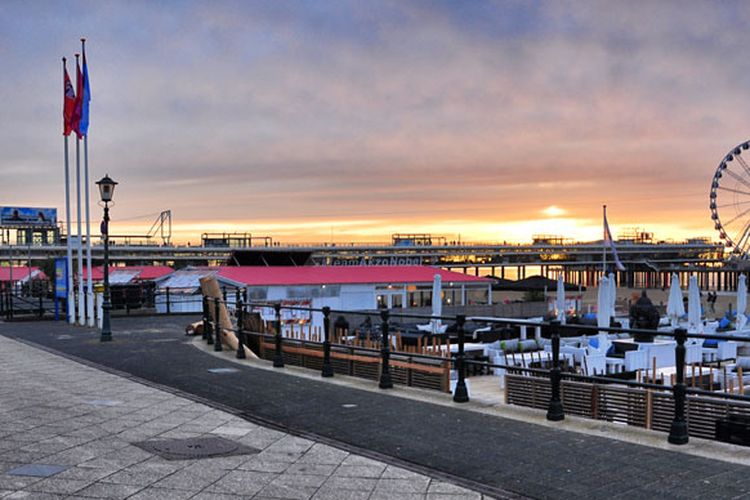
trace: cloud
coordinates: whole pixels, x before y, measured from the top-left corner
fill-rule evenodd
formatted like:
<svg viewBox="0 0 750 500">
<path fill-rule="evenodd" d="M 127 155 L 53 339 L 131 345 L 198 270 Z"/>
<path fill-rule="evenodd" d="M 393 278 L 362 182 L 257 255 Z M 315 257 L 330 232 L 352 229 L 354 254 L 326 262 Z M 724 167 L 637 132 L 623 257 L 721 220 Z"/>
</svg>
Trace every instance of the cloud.
<svg viewBox="0 0 750 500">
<path fill-rule="evenodd" d="M 486 2 L 457 6 L 451 2 L 318 3 L 224 2 L 209 6 L 200 2 L 112 4 L 74 2 L 41 10 L 25 3 L 8 2 L 0 26 L 0 50 L 9 69 L 0 81 L 2 94 L 14 96 L 6 104 L 0 132 L 0 195 L 15 203 L 61 204 L 60 50 L 75 51 L 80 31 L 88 35 L 93 91 L 90 152 L 93 179 L 107 172 L 122 182 L 117 210 L 125 217 L 172 207 L 177 220 L 247 220 L 249 225 L 317 216 L 327 220 L 378 219 L 383 234 L 416 218 L 438 229 L 449 217 L 475 221 L 477 234 L 499 221 L 511 223 L 534 219 L 545 206 L 560 205 L 581 221 L 596 218 L 604 202 L 625 222 L 712 233 L 706 209 L 709 180 L 721 156 L 744 137 L 748 122 L 742 107 L 750 77 L 750 62 L 726 54 L 744 54 L 748 13 L 744 4 L 577 2 L 540 6 L 525 2 Z M 518 226 L 507 226 L 503 239 L 512 239 Z M 26 187 L 28 175 L 38 175 L 39 185 Z"/>
</svg>

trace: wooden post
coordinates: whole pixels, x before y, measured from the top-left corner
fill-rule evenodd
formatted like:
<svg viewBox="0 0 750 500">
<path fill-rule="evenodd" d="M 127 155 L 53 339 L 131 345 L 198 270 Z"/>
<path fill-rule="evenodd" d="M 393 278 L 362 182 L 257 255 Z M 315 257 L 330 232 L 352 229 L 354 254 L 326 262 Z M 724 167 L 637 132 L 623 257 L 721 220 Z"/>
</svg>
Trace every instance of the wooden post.
<svg viewBox="0 0 750 500">
<path fill-rule="evenodd" d="M 653 410 L 653 393 L 651 389 L 647 389 L 646 394 L 646 409 L 645 428 L 650 430 L 652 428 Z"/>
</svg>

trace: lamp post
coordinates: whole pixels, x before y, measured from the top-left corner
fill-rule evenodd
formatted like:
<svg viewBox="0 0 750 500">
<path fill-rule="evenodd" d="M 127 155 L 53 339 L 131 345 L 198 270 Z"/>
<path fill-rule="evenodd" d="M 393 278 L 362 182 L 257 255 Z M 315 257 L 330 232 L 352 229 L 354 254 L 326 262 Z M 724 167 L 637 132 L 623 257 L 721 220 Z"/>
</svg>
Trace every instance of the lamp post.
<svg viewBox="0 0 750 500">
<path fill-rule="evenodd" d="M 108 234 L 109 216 L 109 204 L 112 200 L 115 187 L 118 183 L 116 182 L 107 175 L 95 183 L 99 186 L 101 201 L 104 205 L 103 221 L 101 227 L 101 232 L 104 237 L 104 267 L 103 271 L 104 283 L 104 291 L 102 309 L 102 319 L 101 342 L 111 341 L 112 337 L 110 323 L 110 312 L 111 306 L 110 297 L 109 274 L 109 238 Z"/>
</svg>

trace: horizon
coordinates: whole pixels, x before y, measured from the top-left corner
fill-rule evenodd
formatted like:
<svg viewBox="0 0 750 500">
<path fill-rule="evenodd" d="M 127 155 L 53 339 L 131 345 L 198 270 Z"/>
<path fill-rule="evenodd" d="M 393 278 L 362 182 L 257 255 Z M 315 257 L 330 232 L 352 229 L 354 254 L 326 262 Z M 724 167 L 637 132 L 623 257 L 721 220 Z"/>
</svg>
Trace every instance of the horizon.
<svg viewBox="0 0 750 500">
<path fill-rule="evenodd" d="M 750 63 L 726 54 L 742 53 L 750 38 L 743 28 L 750 20 L 750 6 L 742 2 L 685 5 L 679 2 L 580 2 L 551 5 L 514 2 L 386 2 L 370 5 L 349 1 L 318 3 L 217 2 L 99 3 L 80 0 L 44 7 L 19 1 L 5 1 L 0 19 L 0 53 L 11 71 L 0 80 L 0 89 L 8 96 L 0 137 L 0 206 L 55 206 L 64 215 L 60 58 L 80 50 L 79 38 L 85 35 L 92 93 L 89 143 L 92 229 L 101 215 L 93 182 L 108 172 L 119 184 L 112 213 L 113 232 L 139 233 L 149 228 L 159 210 L 172 210 L 174 242 L 199 241 L 201 232 L 249 232 L 287 242 L 385 241 L 394 233 L 430 233 L 461 241 L 529 242 L 534 234 L 552 234 L 583 242 L 602 239 L 601 205 L 606 204 L 613 236 L 634 226 L 655 234 L 656 240 L 719 239 L 708 210 L 710 181 L 724 155 L 747 137 L 748 121 L 742 109 L 750 73 Z"/>
</svg>

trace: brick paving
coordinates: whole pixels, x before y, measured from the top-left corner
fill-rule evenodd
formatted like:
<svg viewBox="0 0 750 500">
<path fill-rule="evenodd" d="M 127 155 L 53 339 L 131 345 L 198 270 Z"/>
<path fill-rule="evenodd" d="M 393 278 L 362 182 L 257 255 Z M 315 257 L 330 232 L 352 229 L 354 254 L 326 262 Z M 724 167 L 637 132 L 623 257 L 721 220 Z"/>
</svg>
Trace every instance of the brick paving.
<svg viewBox="0 0 750 500">
<path fill-rule="evenodd" d="M 230 409 L 257 423 L 266 422 L 277 431 L 283 429 L 321 445 L 327 443 L 340 450 L 362 450 L 358 454 L 430 478 L 407 485 L 395 478 L 381 484 L 369 476 L 352 478 L 338 474 L 327 483 L 344 498 L 423 498 L 438 491 L 430 489 L 433 481 L 452 482 L 494 497 L 518 495 L 536 498 L 606 498 L 615 497 L 666 498 L 750 498 L 750 470 L 743 465 L 574 432 L 471 411 L 459 406 L 447 406 L 390 396 L 387 391 L 371 392 L 338 384 L 292 376 L 282 370 L 270 371 L 232 362 L 230 353 L 218 357 L 195 348 L 181 332 L 190 317 L 116 319 L 113 323 L 115 342 L 101 345 L 96 332 L 59 323 L 0 324 L 0 334 L 18 338 L 147 380 Z M 354 467 L 343 471 L 364 474 L 378 472 L 373 467 Z M 371 488 L 368 495 L 349 492 L 354 487 Z M 216 368 L 236 368 L 232 371 L 218 374 L 207 371 Z M 748 448 L 736 447 L 738 456 L 746 456 Z M 280 485 L 273 494 L 291 494 Z"/>
<path fill-rule="evenodd" d="M 0 499 L 27 498 L 234 499 L 244 498 L 333 499 L 358 499 L 423 498 L 438 500 L 483 498 L 481 494 L 420 474 L 310 440 L 252 423 L 224 411 L 78 363 L 0 336 Z M 142 441 L 209 437 L 218 436 L 250 447 L 258 453 L 223 457 L 181 460 L 167 460 L 133 445 Z"/>
</svg>

